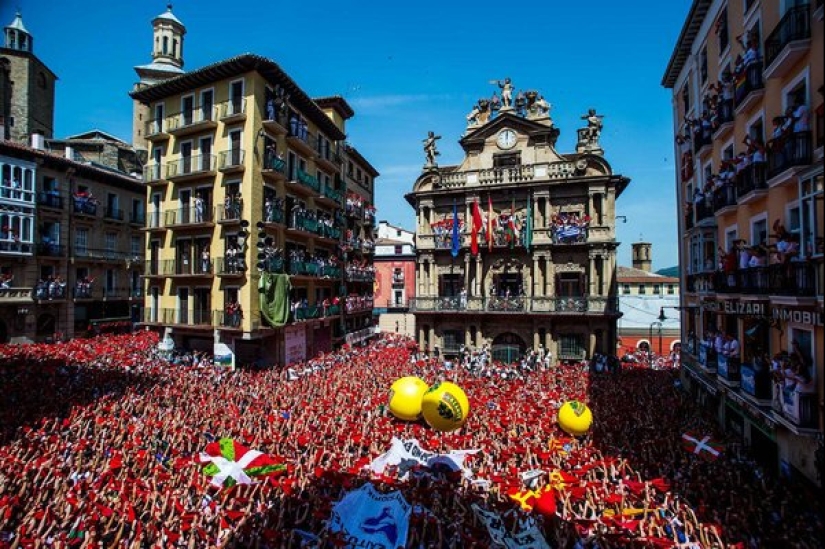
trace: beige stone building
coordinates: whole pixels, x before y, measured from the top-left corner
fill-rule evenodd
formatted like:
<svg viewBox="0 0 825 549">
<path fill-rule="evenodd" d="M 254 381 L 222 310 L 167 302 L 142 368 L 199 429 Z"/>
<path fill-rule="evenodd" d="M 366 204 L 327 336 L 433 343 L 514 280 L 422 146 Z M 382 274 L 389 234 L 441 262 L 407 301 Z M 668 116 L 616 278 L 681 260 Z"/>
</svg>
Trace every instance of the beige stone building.
<svg viewBox="0 0 825 549">
<path fill-rule="evenodd" d="M 678 164 L 676 187 L 679 206 L 684 385 L 719 418 L 719 422 L 751 448 L 767 468 L 820 480 L 823 468 L 823 365 L 825 361 L 823 322 L 825 215 L 823 211 L 823 144 L 825 140 L 825 106 L 823 102 L 823 1 L 694 0 L 661 82 L 673 92 L 673 121 Z M 793 358 L 810 381 L 786 392 L 771 374 L 767 363 L 778 355 L 781 372 Z M 710 339 L 718 331 L 726 332 L 740 342 L 739 358 L 716 354 Z"/>
<path fill-rule="evenodd" d="M 550 117 L 549 104 L 533 89 L 515 94 L 511 80 L 500 81 L 501 96 L 479 100 L 467 117 L 467 128 L 459 143 L 466 157 L 457 165 L 438 166 L 436 144 L 439 136 L 432 132 L 425 141 L 426 163 L 407 198 L 416 211 L 416 296 L 412 303 L 420 347 L 448 355 L 457 352 L 462 345 L 474 347 L 491 346 L 496 358 L 510 359 L 541 344 L 561 360 L 575 360 L 615 349 L 618 311 L 616 277 L 615 202 L 630 180 L 613 172 L 600 147 L 601 116 L 591 109 L 583 118 L 587 126 L 579 129 L 576 153 L 560 153 L 555 148 L 560 131 Z M 478 254 L 473 251 L 473 232 L 477 239 Z"/>
</svg>

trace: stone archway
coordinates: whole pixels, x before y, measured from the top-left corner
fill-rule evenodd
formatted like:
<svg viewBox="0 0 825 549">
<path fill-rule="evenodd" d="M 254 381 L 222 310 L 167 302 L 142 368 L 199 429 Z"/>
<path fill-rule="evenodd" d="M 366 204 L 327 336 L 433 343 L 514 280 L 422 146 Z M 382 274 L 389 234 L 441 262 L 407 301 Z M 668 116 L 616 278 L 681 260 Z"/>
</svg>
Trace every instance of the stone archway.
<svg viewBox="0 0 825 549">
<path fill-rule="evenodd" d="M 527 347 L 526 343 L 522 337 L 516 333 L 512 332 L 505 332 L 496 336 L 493 340 L 491 348 L 493 360 L 497 360 L 506 363 L 511 363 L 520 359 L 525 354 Z"/>
</svg>

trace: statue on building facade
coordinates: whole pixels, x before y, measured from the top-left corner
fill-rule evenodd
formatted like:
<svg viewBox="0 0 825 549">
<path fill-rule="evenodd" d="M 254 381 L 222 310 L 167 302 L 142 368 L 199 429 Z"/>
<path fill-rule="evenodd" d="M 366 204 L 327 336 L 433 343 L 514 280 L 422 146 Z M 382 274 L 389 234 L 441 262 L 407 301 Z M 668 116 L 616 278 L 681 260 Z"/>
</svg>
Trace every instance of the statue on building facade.
<svg viewBox="0 0 825 549">
<path fill-rule="evenodd" d="M 477 104 L 474 105 L 467 117 L 468 126 L 476 126 L 485 124 L 489 121 L 490 115 L 490 101 L 483 98 L 478 100 Z"/>
<path fill-rule="evenodd" d="M 433 131 L 428 131 L 428 136 L 424 141 L 424 149 L 426 161 L 425 168 L 437 167 L 436 156 L 441 155 L 437 150 L 437 140 L 442 138 L 440 136 L 436 136 Z"/>
<path fill-rule="evenodd" d="M 597 114 L 596 109 L 589 109 L 588 113 L 580 118 L 587 122 L 587 127 L 578 129 L 578 135 L 577 152 L 591 152 L 601 154 L 603 151 L 599 141 L 603 125 L 602 120 L 605 116 Z"/>
<path fill-rule="evenodd" d="M 506 77 L 503 81 L 499 80 L 494 80 L 490 83 L 496 84 L 501 90 L 501 108 L 504 110 L 508 110 L 513 108 L 513 93 L 514 87 L 509 77 Z"/>
</svg>

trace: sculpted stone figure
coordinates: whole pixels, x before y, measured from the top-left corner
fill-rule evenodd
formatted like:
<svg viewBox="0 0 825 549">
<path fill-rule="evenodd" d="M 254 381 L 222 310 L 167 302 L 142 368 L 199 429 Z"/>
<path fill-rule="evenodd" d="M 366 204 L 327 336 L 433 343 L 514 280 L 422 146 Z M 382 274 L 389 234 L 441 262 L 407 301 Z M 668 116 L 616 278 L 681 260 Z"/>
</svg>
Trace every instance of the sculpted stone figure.
<svg viewBox="0 0 825 549">
<path fill-rule="evenodd" d="M 436 144 L 438 139 L 441 139 L 441 136 L 436 136 L 433 131 L 428 131 L 428 137 L 423 141 L 427 167 L 432 167 L 436 165 L 435 157 L 441 154 L 437 151 Z"/>
<path fill-rule="evenodd" d="M 503 81 L 499 80 L 495 81 L 501 90 L 501 98 L 502 108 L 511 108 L 513 105 L 513 96 L 512 96 L 514 88 L 509 77 L 506 77 Z"/>
<path fill-rule="evenodd" d="M 603 115 L 598 115 L 595 109 L 589 109 L 588 114 L 581 117 L 583 119 L 587 121 L 587 133 L 585 134 L 591 143 L 596 143 L 598 142 L 603 125 L 602 121 Z"/>
</svg>

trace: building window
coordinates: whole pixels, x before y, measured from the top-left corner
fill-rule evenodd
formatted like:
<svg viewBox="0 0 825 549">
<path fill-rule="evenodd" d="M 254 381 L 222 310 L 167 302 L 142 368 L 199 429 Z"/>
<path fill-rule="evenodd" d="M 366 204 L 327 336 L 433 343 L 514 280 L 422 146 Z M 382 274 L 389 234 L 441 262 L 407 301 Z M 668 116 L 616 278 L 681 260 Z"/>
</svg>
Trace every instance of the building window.
<svg viewBox="0 0 825 549">
<path fill-rule="evenodd" d="M 701 84 L 705 84 L 707 80 L 708 71 L 707 52 L 707 46 L 704 46 L 700 53 L 699 60 L 700 80 Z"/>
<path fill-rule="evenodd" d="M 395 255 L 401 255 L 403 251 L 403 249 L 401 245 L 397 245 L 394 247 L 394 251 Z"/>
<path fill-rule="evenodd" d="M 115 252 L 117 245 L 117 234 L 115 233 L 107 232 L 105 235 L 104 245 L 105 247 L 105 251 L 110 252 Z"/>
<path fill-rule="evenodd" d="M 645 284 L 639 284 L 638 293 L 640 295 L 645 295 L 646 293 L 646 289 Z"/>
<path fill-rule="evenodd" d="M 623 294 L 629 295 L 631 293 L 630 286 L 629 284 L 624 284 L 623 287 Z"/>
<path fill-rule="evenodd" d="M 661 294 L 661 286 L 658 284 L 654 284 L 653 287 L 653 293 L 654 295 L 658 295 Z"/>
<path fill-rule="evenodd" d="M 670 295 L 674 295 L 675 293 L 675 289 L 674 285 L 670 284 L 668 284 L 667 287 L 667 294 Z"/>
<path fill-rule="evenodd" d="M 454 354 L 458 352 L 460 348 L 464 343 L 464 336 L 463 331 L 455 330 L 445 330 L 442 337 L 443 345 L 442 353 L 449 353 Z"/>
<path fill-rule="evenodd" d="M 751 245 L 756 246 L 765 245 L 766 243 L 768 234 L 767 229 L 767 220 L 763 218 L 757 221 L 753 222 L 751 233 Z"/>
<path fill-rule="evenodd" d="M 561 334 L 559 338 L 558 349 L 559 347 L 559 360 L 584 358 L 585 354 L 585 350 L 583 337 L 579 334 Z"/>
<path fill-rule="evenodd" d="M 75 231 L 75 242 L 76 254 L 81 254 L 85 255 L 88 250 L 88 242 L 89 230 L 86 228 L 77 228 Z"/>
<path fill-rule="evenodd" d="M 131 236 L 130 249 L 132 256 L 138 256 L 142 254 L 142 248 L 143 238 L 140 236 L 135 235 Z"/>
</svg>

